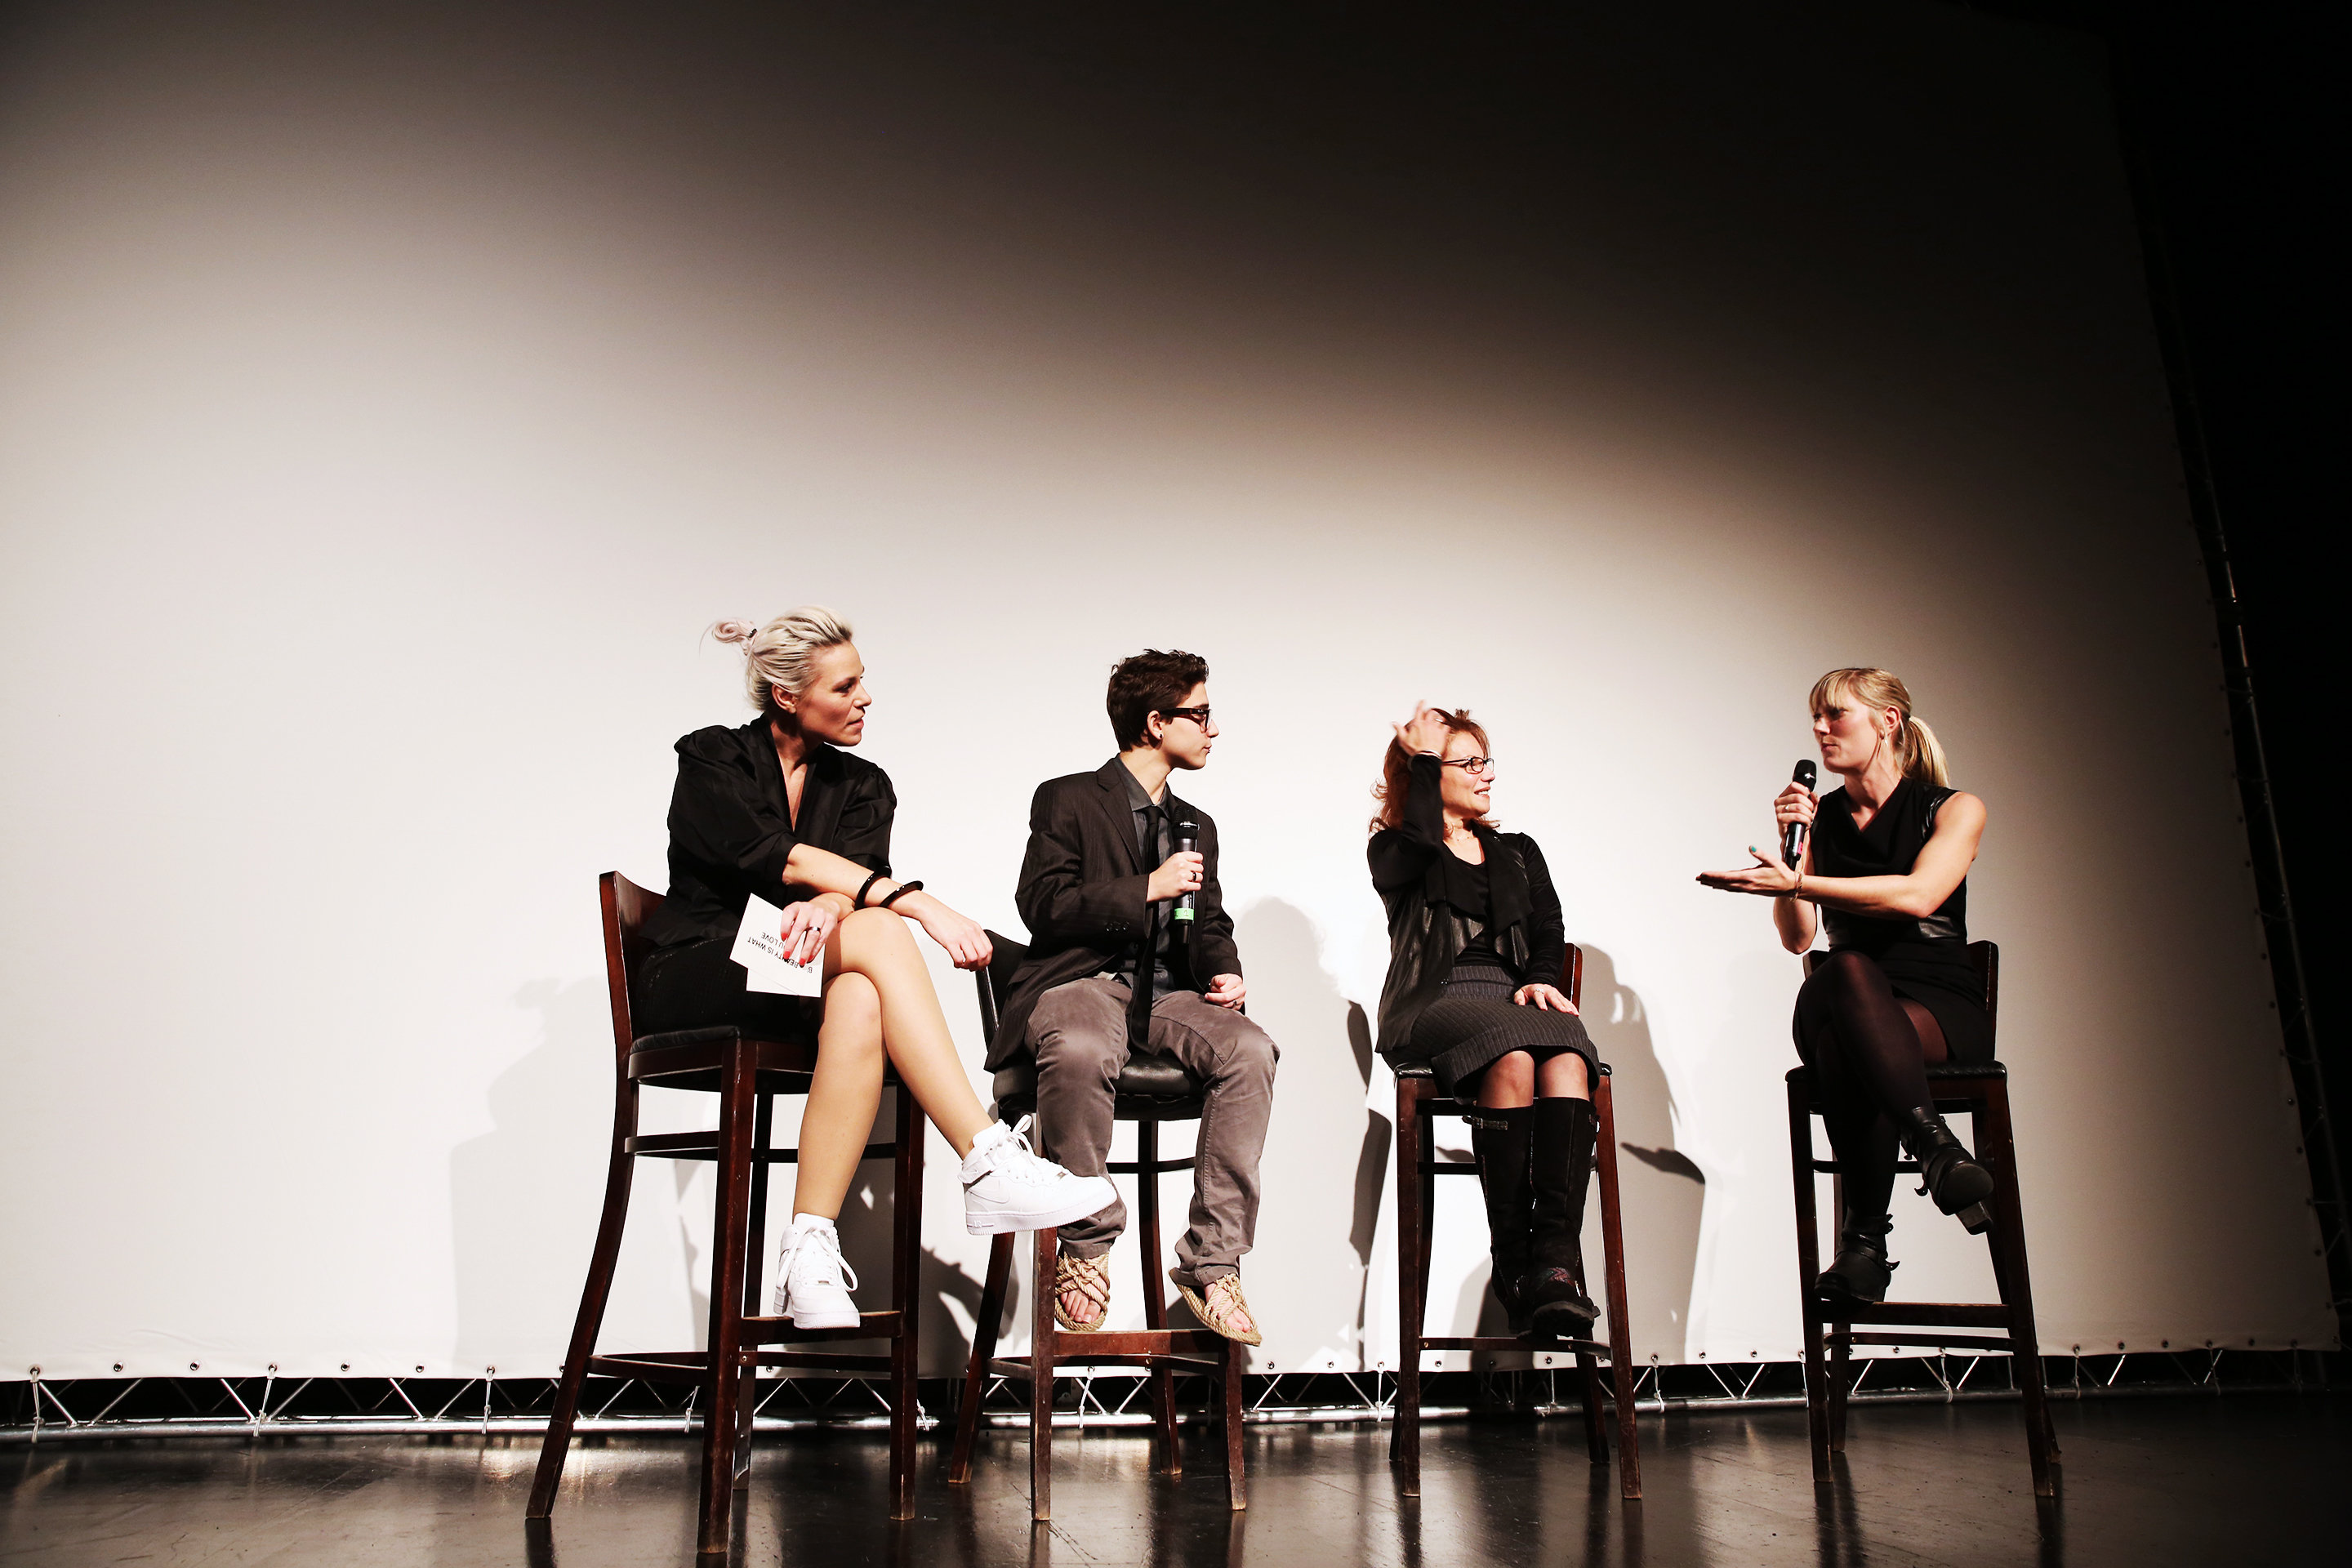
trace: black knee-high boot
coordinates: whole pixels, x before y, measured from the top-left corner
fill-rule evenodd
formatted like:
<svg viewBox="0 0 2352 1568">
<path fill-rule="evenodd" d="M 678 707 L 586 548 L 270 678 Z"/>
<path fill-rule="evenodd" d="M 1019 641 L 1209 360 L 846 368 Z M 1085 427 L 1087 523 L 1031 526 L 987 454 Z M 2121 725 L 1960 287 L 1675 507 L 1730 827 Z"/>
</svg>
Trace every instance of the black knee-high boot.
<svg viewBox="0 0 2352 1568">
<path fill-rule="evenodd" d="M 1888 1215 L 1858 1215 L 1849 1208 L 1843 1216 L 1836 1257 L 1816 1281 L 1817 1294 L 1832 1307 L 1884 1302 L 1895 1264 L 1889 1259 L 1887 1243 L 1892 1220 Z"/>
<path fill-rule="evenodd" d="M 1597 1117 L 1591 1101 L 1581 1099 L 1545 1098 L 1534 1105 L 1534 1213 L 1532 1268 L 1525 1297 L 1531 1331 L 1553 1337 L 1580 1337 L 1599 1314 L 1597 1307 L 1576 1282 L 1581 1271 L 1580 1239 L 1586 1196 L 1594 1160 Z"/>
<path fill-rule="evenodd" d="M 1531 1168 L 1532 1107 L 1497 1109 L 1479 1108 L 1471 1115 L 1472 1136 L 1489 1225 L 1493 1261 L 1492 1289 L 1505 1309 L 1514 1332 L 1525 1331 L 1524 1287 L 1529 1268 L 1533 1197 Z"/>
</svg>

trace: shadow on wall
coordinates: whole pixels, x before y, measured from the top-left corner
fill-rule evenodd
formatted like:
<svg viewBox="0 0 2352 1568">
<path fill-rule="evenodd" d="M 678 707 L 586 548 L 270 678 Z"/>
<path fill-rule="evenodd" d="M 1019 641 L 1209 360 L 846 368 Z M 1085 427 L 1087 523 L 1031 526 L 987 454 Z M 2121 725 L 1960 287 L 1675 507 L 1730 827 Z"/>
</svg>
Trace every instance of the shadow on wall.
<svg viewBox="0 0 2352 1568">
<path fill-rule="evenodd" d="M 467 1376 L 491 1363 L 499 1345 L 566 1343 L 594 1233 L 604 1187 L 605 1133 L 610 1125 L 611 1036 L 605 988 L 600 978 L 559 984 L 551 980 L 531 982 L 517 994 L 517 1005 L 541 1016 L 541 1044 L 494 1079 L 487 1098 L 495 1130 L 455 1146 L 449 1157 L 456 1319 L 453 1366 Z M 553 1368 L 511 1368 L 516 1375 L 552 1375 Z"/>
<path fill-rule="evenodd" d="M 1689 1310 L 1706 1192 L 1705 1175 L 1696 1164 L 1674 1148 L 1672 1094 L 1654 1051 L 1645 1011 L 1640 994 L 1618 983 L 1612 956 L 1586 944 L 1581 1014 L 1604 1062 L 1611 1067 L 1616 1127 L 1631 1330 L 1638 1355 L 1672 1363 L 1685 1362 Z M 1588 1257 L 1597 1262 L 1600 1257 L 1596 1201 L 1587 1228 Z"/>
<path fill-rule="evenodd" d="M 1364 1104 L 1370 1047 L 1360 1016 L 1323 967 L 1316 928 L 1303 910 L 1278 900 L 1262 900 L 1239 915 L 1235 935 L 1248 977 L 1250 1017 L 1271 1035 L 1281 1053 L 1272 1118 L 1262 1168 L 1262 1205 L 1255 1247 L 1242 1264 L 1251 1299 L 1268 1304 L 1268 1342 L 1261 1361 L 1288 1369 L 1355 1368 L 1363 1322 L 1363 1279 L 1380 1191 L 1376 1159 L 1367 1208 L 1364 1160 L 1376 1136 Z M 1361 1150 L 1355 1170 L 1328 1154 L 1353 1145 Z M 1385 1130 L 1379 1129 L 1379 1158 L 1385 1159 Z"/>
</svg>

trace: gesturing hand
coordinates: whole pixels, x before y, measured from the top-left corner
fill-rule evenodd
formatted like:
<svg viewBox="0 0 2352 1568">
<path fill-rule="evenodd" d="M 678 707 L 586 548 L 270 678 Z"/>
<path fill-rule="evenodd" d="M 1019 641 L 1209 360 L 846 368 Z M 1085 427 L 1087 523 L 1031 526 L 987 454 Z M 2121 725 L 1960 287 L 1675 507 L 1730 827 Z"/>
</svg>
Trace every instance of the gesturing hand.
<svg viewBox="0 0 2352 1568">
<path fill-rule="evenodd" d="M 783 950 L 791 963 L 806 964 L 823 951 L 838 923 L 838 915 L 829 904 L 814 899 L 796 901 L 785 906 L 780 933 Z"/>
<path fill-rule="evenodd" d="M 1398 742 L 1408 753 L 1425 753 L 1442 756 L 1449 730 L 1444 720 L 1437 711 L 1423 701 L 1417 701 L 1413 714 L 1405 723 L 1393 726 Z"/>
<path fill-rule="evenodd" d="M 1554 986 L 1545 984 L 1524 985 L 1514 994 L 1513 1001 L 1516 1005 L 1535 1006 L 1540 1010 L 1560 1011 L 1571 1015 L 1578 1015 L 1580 1010 L 1570 999 Z"/>
<path fill-rule="evenodd" d="M 1749 851 L 1757 863 L 1751 868 L 1700 873 L 1696 879 L 1703 885 L 1716 889 L 1769 897 L 1782 897 L 1796 891 L 1799 876 L 1773 851 L 1760 850 L 1750 845 Z"/>
<path fill-rule="evenodd" d="M 974 971 L 986 965 L 992 956 L 992 947 L 982 926 L 934 900 L 927 898 L 914 913 L 927 933 L 949 953 L 957 968 Z M 901 900 L 900 908 L 911 900 Z"/>
<path fill-rule="evenodd" d="M 1213 976 L 1211 984 L 1203 994 L 1205 1000 L 1213 1005 L 1234 1009 L 1241 1008 L 1245 999 L 1246 986 L 1241 975 L 1227 973 Z"/>
<path fill-rule="evenodd" d="M 1204 859 L 1202 854 L 1192 851 L 1183 851 L 1172 855 L 1150 876 L 1147 891 L 1147 902 L 1159 902 L 1172 900 L 1185 892 L 1198 892 L 1202 886 Z"/>
</svg>

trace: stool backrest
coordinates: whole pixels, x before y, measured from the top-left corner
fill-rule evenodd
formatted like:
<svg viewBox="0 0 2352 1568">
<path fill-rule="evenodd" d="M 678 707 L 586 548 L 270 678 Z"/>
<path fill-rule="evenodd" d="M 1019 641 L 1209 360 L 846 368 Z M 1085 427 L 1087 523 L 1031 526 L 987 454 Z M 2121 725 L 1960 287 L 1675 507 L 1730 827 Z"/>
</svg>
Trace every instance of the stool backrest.
<svg viewBox="0 0 2352 1568">
<path fill-rule="evenodd" d="M 992 1053 L 1003 995 L 1008 991 L 1013 975 L 1027 954 L 1028 947 L 989 930 L 986 934 L 992 945 L 992 962 L 975 973 L 984 1048 Z"/>
<path fill-rule="evenodd" d="M 1583 954 L 1579 944 L 1569 943 L 1566 948 L 1560 977 L 1558 985 L 1580 1010 L 1581 1005 L 1581 985 L 1584 963 Z"/>
<path fill-rule="evenodd" d="M 614 870 L 599 876 L 606 971 L 618 1068 L 625 1072 L 634 1038 L 631 974 L 650 946 L 641 935 L 644 923 L 665 903 L 665 895 L 640 888 Z"/>
<path fill-rule="evenodd" d="M 1984 1008 L 1990 1022 L 1997 1026 L 1999 991 L 1999 951 L 1998 944 L 1986 940 L 1969 943 L 1968 955 L 1976 973 Z M 1830 955 L 1826 950 L 1812 950 L 1802 955 L 1804 971 L 1809 978 Z"/>
</svg>

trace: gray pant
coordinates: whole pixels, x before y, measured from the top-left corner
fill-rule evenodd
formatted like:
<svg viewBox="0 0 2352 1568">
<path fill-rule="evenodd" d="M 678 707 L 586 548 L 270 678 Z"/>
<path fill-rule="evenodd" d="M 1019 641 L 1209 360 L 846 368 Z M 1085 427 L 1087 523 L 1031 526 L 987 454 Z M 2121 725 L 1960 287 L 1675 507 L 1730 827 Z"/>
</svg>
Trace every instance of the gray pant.
<svg viewBox="0 0 2352 1568">
<path fill-rule="evenodd" d="M 1197 1288 L 1220 1275 L 1237 1272 L 1237 1260 L 1252 1245 L 1259 1204 L 1259 1163 L 1269 1121 L 1277 1048 L 1265 1031 L 1235 1011 L 1210 1004 L 1195 992 L 1178 990 L 1155 996 L 1148 1041 L 1152 1053 L 1174 1058 L 1205 1085 L 1189 1228 L 1176 1247 L 1182 1274 Z M 1037 1065 L 1039 1148 L 1045 1155 L 1080 1175 L 1103 1175 L 1112 1139 L 1115 1086 L 1128 1053 L 1126 1015 L 1132 992 L 1124 981 L 1097 976 L 1055 987 L 1038 1000 L 1028 1028 Z M 1128 1209 L 1117 1198 L 1102 1211 L 1060 1228 L 1059 1244 L 1076 1258 L 1099 1257 L 1124 1233 Z"/>
</svg>

